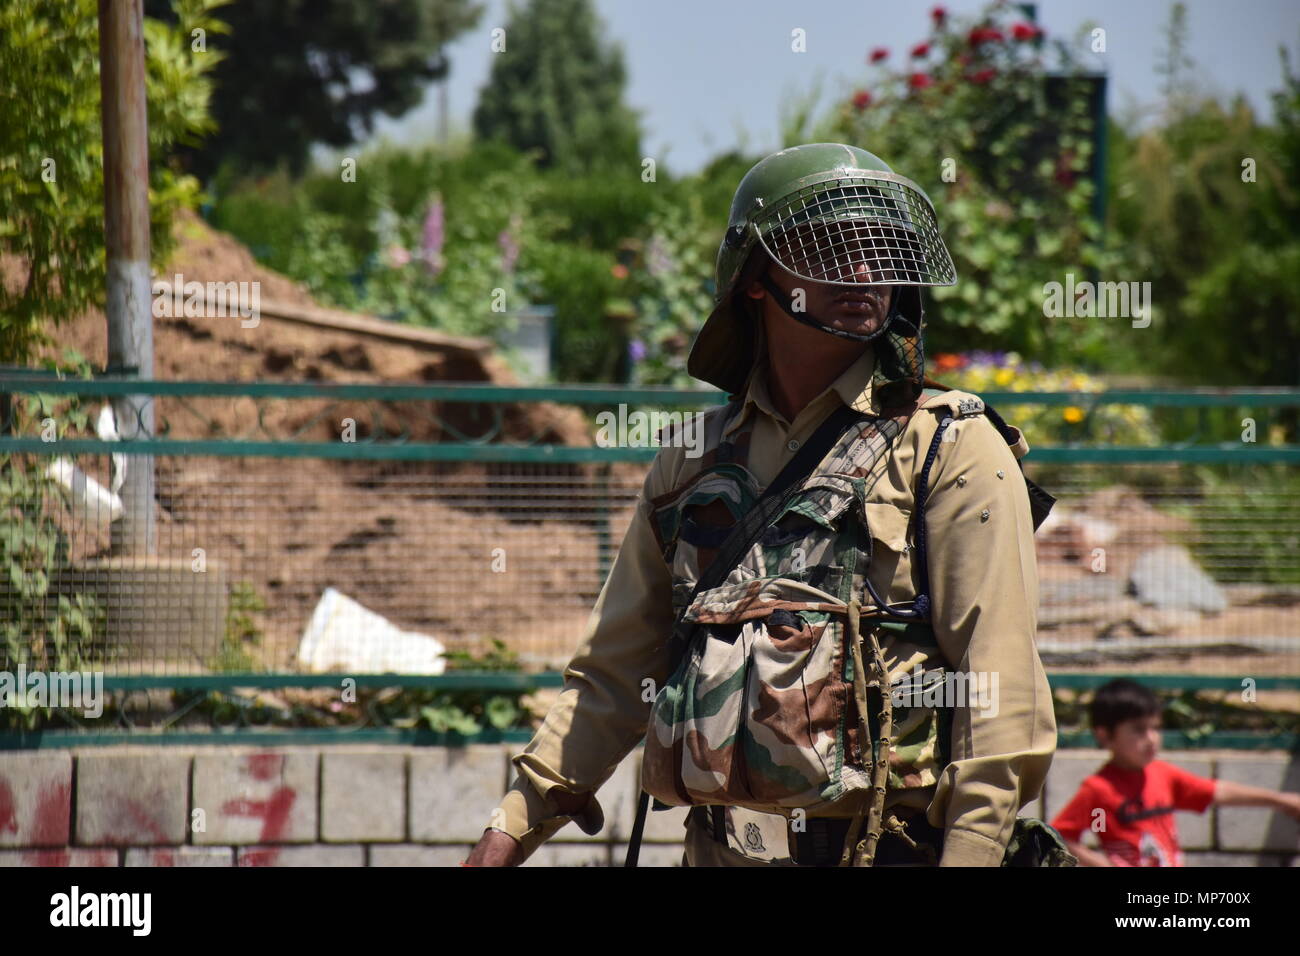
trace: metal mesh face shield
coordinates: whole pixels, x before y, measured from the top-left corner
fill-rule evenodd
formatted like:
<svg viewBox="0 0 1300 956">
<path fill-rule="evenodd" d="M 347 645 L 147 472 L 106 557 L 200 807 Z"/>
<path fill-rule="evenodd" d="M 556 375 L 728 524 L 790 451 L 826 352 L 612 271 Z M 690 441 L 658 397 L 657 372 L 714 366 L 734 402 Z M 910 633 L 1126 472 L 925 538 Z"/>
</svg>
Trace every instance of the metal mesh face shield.
<svg viewBox="0 0 1300 956">
<path fill-rule="evenodd" d="M 940 235 L 933 207 L 921 189 L 904 177 L 881 171 L 839 171 L 805 178 L 779 202 L 758 211 L 753 220 L 758 239 L 771 258 L 791 273 L 806 280 L 831 283 L 867 283 L 877 285 L 945 286 L 956 284 L 956 271 Z"/>
</svg>

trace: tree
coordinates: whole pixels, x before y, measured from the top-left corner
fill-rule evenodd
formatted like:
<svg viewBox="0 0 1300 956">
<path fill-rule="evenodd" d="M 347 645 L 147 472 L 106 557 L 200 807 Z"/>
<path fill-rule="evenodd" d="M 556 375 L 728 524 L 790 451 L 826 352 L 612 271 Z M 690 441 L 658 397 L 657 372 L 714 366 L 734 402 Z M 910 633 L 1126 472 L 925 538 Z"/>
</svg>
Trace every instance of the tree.
<svg viewBox="0 0 1300 956">
<path fill-rule="evenodd" d="M 1167 29 L 1167 61 L 1184 65 L 1160 70 L 1167 78 L 1159 123 L 1147 129 L 1116 129 L 1111 163 L 1115 170 L 1111 222 L 1132 275 L 1151 281 L 1160 298 L 1155 322 L 1161 346 L 1142 357 L 1150 369 L 1199 384 L 1284 386 L 1300 384 L 1300 285 L 1295 281 L 1300 262 L 1300 191 L 1295 187 L 1300 170 L 1300 79 L 1293 71 L 1288 50 L 1281 46 L 1282 86 L 1273 93 L 1273 124 L 1262 124 L 1242 95 L 1226 105 L 1198 91 L 1183 49 L 1184 16 L 1180 4 L 1174 4 Z"/>
<path fill-rule="evenodd" d="M 209 45 L 225 54 L 214 75 L 213 113 L 221 135 L 187 157 L 193 171 L 205 177 L 227 162 L 244 171 L 270 169 L 283 162 L 295 173 L 304 170 L 314 142 L 340 148 L 370 135 L 377 112 L 397 117 L 419 104 L 426 84 L 446 77 L 450 67 L 445 45 L 478 23 L 483 8 L 470 0 L 278 0 L 271 2 L 244 0 L 225 11 L 232 35 Z M 146 0 L 146 9 L 161 16 L 167 0 Z"/>
<path fill-rule="evenodd" d="M 98 35 L 95 0 L 8 0 L 0 6 L 0 363 L 23 364 L 34 358 L 40 346 L 49 341 L 49 326 L 76 315 L 103 298 L 105 261 Z M 146 17 L 144 25 L 150 149 L 151 248 L 155 262 L 164 262 L 171 243 L 171 215 L 181 206 L 193 204 L 200 184 L 173 167 L 167 157 L 178 142 L 192 142 L 212 128 L 208 113 L 209 73 L 217 57 L 196 53 L 190 40 L 193 29 L 213 35 L 224 26 L 208 14 L 223 0 L 172 0 L 174 27 Z"/>
<path fill-rule="evenodd" d="M 511 4 L 502 49 L 495 54 L 489 81 L 483 90 L 473 116 L 474 133 L 481 139 L 500 139 L 523 151 L 537 150 L 541 166 L 578 172 L 606 165 L 636 164 L 640 157 L 639 116 L 622 102 L 626 75 L 621 49 L 601 41 L 601 26 L 589 0 L 531 0 L 523 10 Z"/>
</svg>

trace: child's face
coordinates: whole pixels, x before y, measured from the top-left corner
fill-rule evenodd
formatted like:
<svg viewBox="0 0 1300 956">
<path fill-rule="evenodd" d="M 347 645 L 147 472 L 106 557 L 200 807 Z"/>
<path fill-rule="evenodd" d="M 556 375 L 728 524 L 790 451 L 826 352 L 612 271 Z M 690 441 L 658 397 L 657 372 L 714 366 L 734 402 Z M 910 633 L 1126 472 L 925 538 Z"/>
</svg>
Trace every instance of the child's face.
<svg viewBox="0 0 1300 956">
<path fill-rule="evenodd" d="M 1099 727 L 1095 733 L 1101 745 L 1111 750 L 1115 763 L 1130 769 L 1140 769 L 1155 759 L 1159 751 L 1161 740 L 1161 719 L 1158 714 L 1149 717 L 1135 718 L 1121 722 L 1111 731 Z"/>
</svg>

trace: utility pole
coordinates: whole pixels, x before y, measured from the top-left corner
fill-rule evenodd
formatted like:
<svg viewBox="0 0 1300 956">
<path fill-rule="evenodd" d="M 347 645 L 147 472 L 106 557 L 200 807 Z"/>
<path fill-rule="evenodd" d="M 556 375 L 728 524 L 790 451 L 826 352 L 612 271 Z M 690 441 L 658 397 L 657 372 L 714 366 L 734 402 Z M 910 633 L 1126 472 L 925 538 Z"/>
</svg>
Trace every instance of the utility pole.
<svg viewBox="0 0 1300 956">
<path fill-rule="evenodd" d="M 148 190 L 149 174 L 142 0 L 99 0 L 99 21 L 107 276 L 108 373 L 153 379 L 153 351 Z M 122 520 L 113 524 L 113 552 L 140 557 L 155 554 L 157 539 L 153 508 L 154 492 L 153 457 L 128 455 L 125 481 L 121 489 L 124 512 Z M 123 441 L 152 438 L 154 431 L 154 410 L 151 396 L 126 395 L 113 398 L 117 430 Z"/>
</svg>

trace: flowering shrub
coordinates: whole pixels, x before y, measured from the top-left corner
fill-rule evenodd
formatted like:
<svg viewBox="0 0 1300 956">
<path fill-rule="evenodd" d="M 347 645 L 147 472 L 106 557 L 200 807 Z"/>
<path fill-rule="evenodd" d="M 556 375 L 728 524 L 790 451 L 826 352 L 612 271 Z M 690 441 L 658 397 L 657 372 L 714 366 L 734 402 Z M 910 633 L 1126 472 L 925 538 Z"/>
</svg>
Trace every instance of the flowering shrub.
<svg viewBox="0 0 1300 956">
<path fill-rule="evenodd" d="M 866 54 L 872 76 L 847 95 L 816 131 L 818 139 L 856 144 L 882 157 L 894 170 L 918 182 L 935 203 L 940 225 L 960 279 L 956 286 L 930 289 L 932 337 L 941 335 L 943 347 L 956 350 L 993 345 L 1031 355 L 1048 363 L 1102 366 L 1115 356 L 1114 327 L 1090 318 L 1045 318 L 1043 308 L 1043 284 L 1108 268 L 1112 262 L 1093 216 L 1091 87 L 1072 45 L 1050 39 L 1014 6 L 997 1 L 969 17 L 956 17 L 940 6 L 932 9 L 929 35 L 908 46 L 895 62 L 889 49 L 877 47 Z"/>
<path fill-rule="evenodd" d="M 635 302 L 638 317 L 637 336 L 628 345 L 634 383 L 694 387 L 700 386 L 685 370 L 689 348 L 697 331 L 712 309 L 713 261 L 689 238 L 698 231 L 690 227 L 691 217 L 687 208 L 671 207 L 653 218 L 650 237 L 643 250 L 640 266 L 636 271 L 638 292 Z"/>
<path fill-rule="evenodd" d="M 1147 446 L 1159 444 L 1162 439 L 1148 407 L 1127 405 L 1102 405 L 1090 410 L 1085 403 L 1065 406 L 1013 406 L 1003 402 L 992 403 L 1008 422 L 1022 430 L 1030 446 L 1076 442 L 1092 444 Z M 1068 391 L 1101 392 L 1106 388 L 1097 377 L 1069 368 L 1047 369 L 1037 362 L 1027 362 L 1016 352 L 973 351 L 968 353 L 941 353 L 930 357 L 928 374 L 942 384 L 979 395 L 994 391 L 1031 393 Z"/>
</svg>

